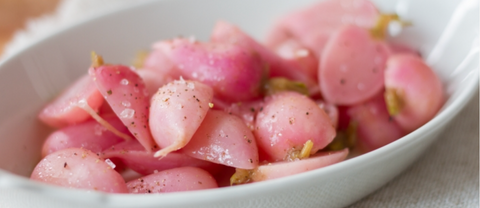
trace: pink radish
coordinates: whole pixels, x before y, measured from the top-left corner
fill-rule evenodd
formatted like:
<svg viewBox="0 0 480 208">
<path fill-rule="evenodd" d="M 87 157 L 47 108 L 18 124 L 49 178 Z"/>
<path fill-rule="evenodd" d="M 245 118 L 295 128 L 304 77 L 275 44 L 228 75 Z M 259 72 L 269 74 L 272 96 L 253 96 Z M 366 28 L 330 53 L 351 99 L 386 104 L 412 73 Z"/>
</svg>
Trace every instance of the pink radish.
<svg viewBox="0 0 480 208">
<path fill-rule="evenodd" d="M 266 98 L 263 108 L 258 114 L 256 120 L 254 133 L 259 147 L 261 149 L 273 159 L 277 161 L 295 159 L 300 152 L 303 152 L 308 142 L 313 143 L 310 147 L 310 151 L 304 153 L 306 157 L 314 153 L 323 148 L 332 141 L 336 133 L 328 115 L 311 99 L 295 92 L 283 92 L 272 95 Z"/>
<path fill-rule="evenodd" d="M 75 188 L 99 191 L 113 193 L 127 193 L 128 191 L 125 182 L 119 173 L 114 170 L 113 171 L 114 165 L 97 156 L 96 154 L 88 150 L 79 148 L 71 148 L 58 151 L 48 155 L 37 164 L 30 177 L 33 180 L 70 188 Z"/>
<path fill-rule="evenodd" d="M 383 81 L 385 64 L 390 52 L 385 42 L 380 40 L 374 40 L 368 30 L 357 26 L 349 25 L 338 30 L 331 38 L 325 47 L 322 54 L 318 77 L 320 85 L 320 89 L 325 100 L 333 104 L 342 105 L 351 105 L 360 103 L 371 98 L 382 90 L 384 85 Z"/>
<path fill-rule="evenodd" d="M 145 86 L 147 90 L 150 97 L 154 95 L 158 90 L 158 89 L 172 80 L 162 73 L 155 70 L 149 69 L 139 69 L 135 71 L 137 72 L 137 74 L 141 77 L 145 84 Z"/>
<path fill-rule="evenodd" d="M 152 50 L 145 60 L 143 64 L 143 68 L 156 72 L 163 75 L 165 80 L 169 82 L 179 78 L 179 77 L 183 75 L 181 73 L 175 65 L 175 63 L 170 60 L 170 59 L 161 49 L 165 43 L 165 41 L 160 41 L 158 42 L 153 44 L 152 49 Z"/>
<path fill-rule="evenodd" d="M 169 153 L 177 150 L 183 147 L 189 142 L 193 135 L 204 119 L 208 111 L 213 105 L 212 101 L 213 95 L 213 91 L 211 87 L 196 81 L 187 81 L 182 79 L 171 82 L 159 89 L 157 93 L 152 98 L 152 102 L 150 111 L 149 122 L 150 128 L 155 141 L 162 149 L 155 153 L 155 157 L 163 157 Z"/>
<path fill-rule="evenodd" d="M 87 103 L 94 111 L 98 111 L 104 100 L 91 78 L 87 75 L 80 78 L 65 90 L 53 101 L 43 108 L 38 116 L 40 120 L 52 127 L 61 128 L 70 125 L 79 123 L 88 120 L 90 117 L 89 113 L 87 112 L 79 106 L 80 101 Z"/>
<path fill-rule="evenodd" d="M 360 149 L 361 152 L 368 152 L 374 150 L 390 143 L 400 138 L 406 134 L 395 121 L 390 116 L 387 110 L 382 94 L 379 94 L 372 99 L 364 103 L 351 107 L 348 111 L 351 118 L 351 122 L 356 122 L 356 131 L 357 145 Z"/>
<path fill-rule="evenodd" d="M 155 153 L 147 152 L 145 150 L 138 141 L 132 140 L 130 141 L 126 141 L 115 145 L 103 151 L 101 155 L 103 158 L 117 159 L 136 172 L 145 175 L 152 174 L 156 172 L 174 168 L 188 166 L 201 168 L 213 174 L 215 174 L 223 168 L 220 165 L 191 157 L 181 152 L 171 152 L 160 160 L 152 155 Z"/>
<path fill-rule="evenodd" d="M 317 79 L 318 68 L 318 64 L 319 60 L 313 51 L 302 45 L 298 40 L 292 39 L 288 39 L 281 43 L 274 49 L 277 54 L 292 64 L 297 65 L 297 69 L 301 71 L 313 79 Z"/>
<path fill-rule="evenodd" d="M 246 50 L 240 46 L 226 43 L 203 43 L 190 40 L 177 38 L 169 41 L 164 41 L 156 44 L 157 50 L 161 50 L 175 65 L 180 75 L 187 79 L 199 81 L 207 85 L 212 87 L 215 92 L 215 96 L 229 102 L 234 102 L 253 99 L 260 96 L 261 82 L 263 78 L 265 65 L 254 51 Z"/>
<path fill-rule="evenodd" d="M 228 166 L 245 169 L 252 169 L 256 167 L 259 161 L 258 156 L 258 152 L 254 136 L 248 127 L 244 124 L 242 120 L 236 116 L 217 110 L 210 110 L 207 114 L 203 122 L 193 136 L 191 141 L 181 150 L 186 154 L 192 157 Z"/>
<path fill-rule="evenodd" d="M 149 109 L 150 103 L 148 91 L 143 81 L 139 75 L 130 68 L 122 65 L 100 65 L 102 66 L 92 67 L 89 69 L 89 73 L 96 83 L 98 91 L 103 95 L 115 113 L 128 129 L 147 151 L 151 151 L 157 149 L 156 145 L 150 133 L 148 122 Z"/>
<path fill-rule="evenodd" d="M 409 54 L 399 54 L 389 58 L 385 75 L 385 80 L 386 92 L 385 97 L 389 112 L 397 123 L 407 132 L 411 132 L 432 119 L 441 107 L 444 101 L 444 94 L 442 84 L 440 80 L 434 72 L 420 57 Z"/>
<path fill-rule="evenodd" d="M 362 28 L 370 28 L 374 27 L 380 14 L 373 3 L 368 0 L 325 0 L 287 15 L 281 19 L 271 31 L 267 38 L 267 43 L 270 47 L 277 46 L 288 38 L 293 38 L 298 40 L 304 45 L 314 51 L 317 56 L 321 55 L 323 49 L 331 35 L 337 31 L 341 26 L 352 24 Z"/>
<path fill-rule="evenodd" d="M 262 100 L 258 100 L 243 102 L 234 103 L 227 107 L 223 109 L 226 113 L 240 117 L 249 128 L 253 131 L 254 129 L 256 116 L 259 111 L 263 109 L 263 98 Z"/>
<path fill-rule="evenodd" d="M 218 187 L 217 183 L 213 177 L 207 172 L 201 169 L 193 167 L 180 167 L 182 168 L 177 168 L 163 171 L 130 181 L 127 184 L 128 189 L 129 193 L 137 194 L 160 193 L 188 191 L 216 188 Z"/>
<path fill-rule="evenodd" d="M 324 167 L 343 161 L 347 156 L 349 152 L 348 149 L 343 149 L 345 150 L 330 152 L 323 152 L 313 155 L 310 158 L 292 161 L 285 161 L 265 164 L 261 165 L 256 168 L 252 170 L 247 170 L 237 169 L 236 173 L 231 177 L 231 184 L 240 184 L 252 182 L 256 182 L 275 179 L 284 177 L 320 168 Z"/>
<path fill-rule="evenodd" d="M 49 135 L 49 136 L 44 143 L 42 149 L 42 157 L 62 149 L 77 147 L 75 148 L 82 148 L 98 153 L 105 149 L 123 141 L 123 139 L 114 134 L 95 120 L 91 120 L 83 123 L 66 127 L 56 131 Z M 128 130 L 118 118 L 114 115 L 112 115 L 103 118 L 116 129 L 125 134 L 129 134 Z"/>
<path fill-rule="evenodd" d="M 331 122 L 335 129 L 336 127 L 337 129 L 339 117 L 339 112 L 337 106 L 334 105 L 321 100 L 317 100 L 316 102 L 319 107 L 325 111 L 325 112 L 329 117 Z"/>
<path fill-rule="evenodd" d="M 260 56 L 260 57 L 268 66 L 270 77 L 284 77 L 294 81 L 299 81 L 304 83 L 309 89 L 311 94 L 318 92 L 316 81 L 315 79 L 302 72 L 301 67 L 295 63 L 289 62 L 279 56 L 269 49 L 262 45 L 242 31 L 236 26 L 224 21 L 218 21 L 213 30 L 211 37 L 211 42 L 222 43 L 229 43 L 247 49 L 245 50 L 253 51 Z"/>
</svg>

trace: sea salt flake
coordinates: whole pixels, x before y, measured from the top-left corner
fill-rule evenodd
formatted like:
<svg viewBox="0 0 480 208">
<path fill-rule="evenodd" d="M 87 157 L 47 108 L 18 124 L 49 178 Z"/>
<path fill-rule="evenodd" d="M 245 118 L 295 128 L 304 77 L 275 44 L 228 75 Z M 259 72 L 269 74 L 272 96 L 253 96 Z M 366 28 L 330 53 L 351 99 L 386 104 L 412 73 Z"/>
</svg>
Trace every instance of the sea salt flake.
<svg viewBox="0 0 480 208">
<path fill-rule="evenodd" d="M 134 114 L 135 114 L 135 110 L 128 108 L 124 109 L 120 114 L 120 117 L 123 118 L 133 118 Z"/>
<path fill-rule="evenodd" d="M 124 80 L 123 78 L 120 82 L 121 85 L 128 85 L 129 83 L 129 81 L 128 80 L 124 78 Z"/>
<path fill-rule="evenodd" d="M 187 84 L 188 89 L 189 88 L 192 89 L 196 88 L 195 87 L 194 83 L 190 82 Z"/>
<path fill-rule="evenodd" d="M 106 159 L 105 161 L 113 170 L 116 166 L 110 159 Z"/>
<path fill-rule="evenodd" d="M 132 104 L 128 101 L 123 101 L 121 102 L 122 106 L 126 107 L 130 107 L 131 105 Z"/>
</svg>

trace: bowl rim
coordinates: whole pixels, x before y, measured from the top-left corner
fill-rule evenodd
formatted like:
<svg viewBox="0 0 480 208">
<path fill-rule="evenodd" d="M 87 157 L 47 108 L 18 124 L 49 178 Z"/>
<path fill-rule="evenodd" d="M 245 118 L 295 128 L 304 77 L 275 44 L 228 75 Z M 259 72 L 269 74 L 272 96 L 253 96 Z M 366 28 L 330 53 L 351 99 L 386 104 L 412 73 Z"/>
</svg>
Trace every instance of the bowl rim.
<svg viewBox="0 0 480 208">
<path fill-rule="evenodd" d="M 395 141 L 375 150 L 326 167 L 282 178 L 239 186 L 216 189 L 183 192 L 167 193 L 159 195 L 145 195 L 115 194 L 66 188 L 33 181 L 28 178 L 14 174 L 0 168 L 0 188 L 17 188 L 35 193 L 52 197 L 58 199 L 73 201 L 80 203 L 87 204 L 115 205 L 120 207 L 129 206 L 127 201 L 136 200 L 137 206 L 143 206 L 155 204 L 161 202 L 162 205 L 168 206 L 179 205 L 195 205 L 203 202 L 220 201 L 226 201 L 255 193 L 262 192 L 267 189 L 281 188 L 290 185 L 298 184 L 306 178 L 313 178 L 331 174 L 348 168 L 374 162 L 379 157 L 392 154 L 402 148 L 410 145 L 414 145 L 420 142 L 419 138 L 428 133 L 430 130 L 438 128 L 446 124 L 460 112 L 478 92 L 479 82 L 478 73 L 478 69 L 473 71 L 475 79 L 468 83 L 457 95 L 456 99 L 450 102 L 448 106 L 443 106 L 439 113 L 435 117 L 419 128 Z M 90 16 L 67 26 L 59 28 L 48 35 L 34 41 L 30 44 L 13 53 L 3 57 L 0 61 L 0 70 L 10 62 L 14 61 L 33 48 L 39 47 L 40 44 L 61 35 L 70 30 L 92 22 L 99 18 L 105 18 L 123 12 L 148 6 L 153 3 L 173 1 L 174 0 L 144 0 L 124 7 L 120 7 L 103 13 Z M 196 199 L 194 200 L 183 200 L 187 197 Z M 445 102 L 450 101 L 448 96 Z"/>
</svg>

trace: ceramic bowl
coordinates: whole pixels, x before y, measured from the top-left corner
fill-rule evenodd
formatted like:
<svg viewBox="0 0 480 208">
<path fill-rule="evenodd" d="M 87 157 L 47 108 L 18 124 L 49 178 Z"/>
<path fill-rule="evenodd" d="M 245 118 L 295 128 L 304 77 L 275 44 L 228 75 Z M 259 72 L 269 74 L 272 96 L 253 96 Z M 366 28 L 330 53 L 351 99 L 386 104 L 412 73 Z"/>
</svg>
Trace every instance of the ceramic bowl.
<svg viewBox="0 0 480 208">
<path fill-rule="evenodd" d="M 380 10 L 386 12 L 396 12 L 405 19 L 414 24 L 393 40 L 415 46 L 439 75 L 444 84 L 448 99 L 436 117 L 420 128 L 400 139 L 379 149 L 328 167 L 276 180 L 219 189 L 155 195 L 140 195 L 110 194 L 68 189 L 30 181 L 28 177 L 40 158 L 41 144 L 51 130 L 37 120 L 36 115 L 42 106 L 76 78 L 85 73 L 89 63 L 89 52 L 94 50 L 110 62 L 129 64 L 137 50 L 148 49 L 152 42 L 180 35 L 194 35 L 201 40 L 207 39 L 214 24 L 219 18 L 232 22 L 260 40 L 276 18 L 290 11 L 313 3 L 317 0 L 201 0 L 163 0 L 144 2 L 87 20 L 70 27 L 61 29 L 56 33 L 7 58 L 0 63 L 0 153 L 0 202 L 7 207 L 133 207 L 137 208 L 158 207 L 307 207 L 344 207 L 364 197 L 388 182 L 412 164 L 435 140 L 441 131 L 477 91 L 478 85 L 478 0 L 374 0 Z"/>
</svg>

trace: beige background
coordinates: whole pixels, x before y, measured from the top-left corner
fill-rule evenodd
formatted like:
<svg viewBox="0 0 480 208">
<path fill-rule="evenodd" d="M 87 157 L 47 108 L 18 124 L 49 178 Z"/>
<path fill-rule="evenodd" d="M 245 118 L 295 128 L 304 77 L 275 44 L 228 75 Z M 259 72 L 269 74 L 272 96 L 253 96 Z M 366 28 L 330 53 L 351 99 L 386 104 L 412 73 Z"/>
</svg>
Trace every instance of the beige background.
<svg viewBox="0 0 480 208">
<path fill-rule="evenodd" d="M 0 54 L 2 53 L 4 46 L 12 37 L 14 31 L 24 27 L 25 21 L 29 18 L 37 17 L 45 13 L 50 12 L 54 10 L 59 0 L 0 0 Z"/>
</svg>

